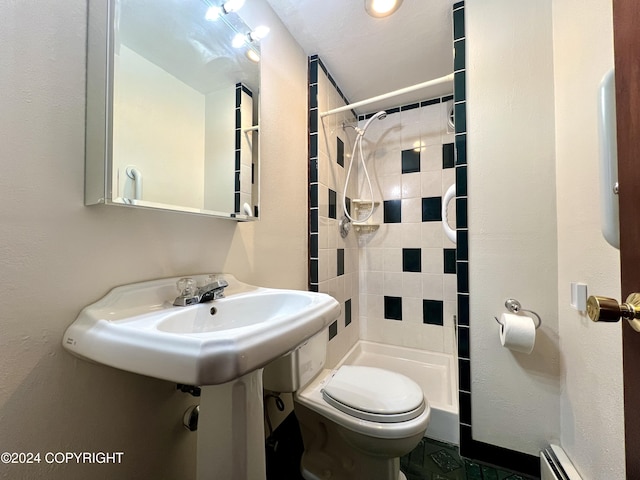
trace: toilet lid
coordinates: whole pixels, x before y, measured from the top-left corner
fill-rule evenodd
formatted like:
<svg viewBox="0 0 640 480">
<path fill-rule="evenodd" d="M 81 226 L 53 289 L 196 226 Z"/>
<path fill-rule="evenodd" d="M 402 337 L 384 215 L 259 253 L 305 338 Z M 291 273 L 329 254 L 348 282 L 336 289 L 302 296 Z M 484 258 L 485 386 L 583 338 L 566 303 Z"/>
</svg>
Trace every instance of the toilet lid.
<svg viewBox="0 0 640 480">
<path fill-rule="evenodd" d="M 365 420 L 388 423 L 410 420 L 420 415 L 425 409 L 424 393 L 420 387 L 411 379 L 403 375 L 378 368 L 361 366 L 341 366 L 323 388 L 322 393 L 325 401 L 343 412 Z"/>
</svg>

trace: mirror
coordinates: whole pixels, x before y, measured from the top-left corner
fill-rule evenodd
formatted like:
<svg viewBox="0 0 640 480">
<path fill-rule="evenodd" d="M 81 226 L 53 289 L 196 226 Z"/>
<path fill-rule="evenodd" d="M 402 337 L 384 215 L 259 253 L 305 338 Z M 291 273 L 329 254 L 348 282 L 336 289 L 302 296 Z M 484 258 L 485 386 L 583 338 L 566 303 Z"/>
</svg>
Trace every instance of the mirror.
<svg viewBox="0 0 640 480">
<path fill-rule="evenodd" d="M 257 218 L 259 211 L 259 138 L 260 51 L 258 41 L 248 35 L 251 31 L 237 12 L 224 13 L 202 0 L 107 0 L 90 2 L 88 26 L 85 201 L 87 205 L 100 203 L 160 209 L 246 220 Z"/>
</svg>

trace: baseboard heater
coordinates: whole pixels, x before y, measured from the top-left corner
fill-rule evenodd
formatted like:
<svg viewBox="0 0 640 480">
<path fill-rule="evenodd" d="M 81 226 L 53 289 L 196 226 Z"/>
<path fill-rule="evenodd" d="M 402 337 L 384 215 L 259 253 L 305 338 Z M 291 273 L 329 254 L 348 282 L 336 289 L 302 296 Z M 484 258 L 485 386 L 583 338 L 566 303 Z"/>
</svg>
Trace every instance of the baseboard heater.
<svg viewBox="0 0 640 480">
<path fill-rule="evenodd" d="M 541 480 L 582 480 L 580 476 L 575 468 L 562 448 L 556 445 L 551 445 L 540 452 L 541 472 Z"/>
</svg>

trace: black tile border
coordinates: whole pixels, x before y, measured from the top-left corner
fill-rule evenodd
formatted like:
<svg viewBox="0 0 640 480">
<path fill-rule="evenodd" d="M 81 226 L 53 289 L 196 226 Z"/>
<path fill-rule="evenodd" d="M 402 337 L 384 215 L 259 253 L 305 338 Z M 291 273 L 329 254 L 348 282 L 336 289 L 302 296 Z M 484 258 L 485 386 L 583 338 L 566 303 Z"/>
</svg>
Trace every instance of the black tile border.
<svg viewBox="0 0 640 480">
<path fill-rule="evenodd" d="M 318 66 L 324 67 L 315 55 L 308 58 L 308 158 L 308 224 L 308 289 L 315 292 L 319 292 L 319 207 L 318 148 L 318 132 L 317 127 L 319 122 L 318 103 Z"/>
<path fill-rule="evenodd" d="M 247 89 L 241 83 L 237 83 L 235 86 L 235 137 L 234 145 L 235 151 L 235 173 L 234 210 L 235 213 L 240 213 L 240 202 L 241 156 L 241 126 L 242 128 L 241 116 L 242 91 Z"/>
<path fill-rule="evenodd" d="M 385 109 L 388 115 L 421 107 L 429 106 L 447 102 L 454 99 L 453 95 L 446 95 L 446 96 L 431 98 L 412 103 L 410 104 L 400 105 L 396 107 L 390 108 Z M 358 121 L 367 120 L 380 110 L 376 110 L 376 111 L 358 115 L 357 116 Z"/>
<path fill-rule="evenodd" d="M 469 242 L 467 210 L 467 173 L 466 166 L 468 162 L 467 152 L 466 97 L 466 59 L 463 51 L 466 46 L 465 31 L 465 14 L 464 1 L 453 4 L 454 45 L 457 57 L 455 61 L 456 78 L 454 92 L 455 132 L 455 147 L 457 231 L 456 257 L 458 294 L 457 303 L 458 360 L 460 431 L 460 456 L 538 478 L 540 478 L 540 464 L 537 456 L 478 441 L 473 439 L 471 403 L 472 396 L 471 387 L 470 317 L 469 300 L 469 263 L 468 246 Z"/>
</svg>

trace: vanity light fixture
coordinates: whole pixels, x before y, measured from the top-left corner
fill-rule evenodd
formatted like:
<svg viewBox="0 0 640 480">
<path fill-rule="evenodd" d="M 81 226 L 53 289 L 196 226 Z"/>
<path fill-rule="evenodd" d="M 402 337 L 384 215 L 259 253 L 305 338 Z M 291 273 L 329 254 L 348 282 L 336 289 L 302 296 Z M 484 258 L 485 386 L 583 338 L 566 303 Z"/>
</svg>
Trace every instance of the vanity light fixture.
<svg viewBox="0 0 640 480">
<path fill-rule="evenodd" d="M 237 11 L 245 4 L 245 0 L 228 0 L 220 6 L 212 6 L 208 8 L 205 14 L 205 19 L 210 21 L 214 21 L 220 17 L 229 13 Z"/>
<path fill-rule="evenodd" d="M 402 0 L 365 0 L 365 9 L 369 15 L 378 18 L 386 17 L 392 14 L 397 10 L 398 10 L 402 3 Z"/>
<path fill-rule="evenodd" d="M 241 48 L 245 43 L 249 44 L 258 42 L 267 36 L 270 31 L 269 27 L 263 26 L 258 26 L 252 31 L 245 35 L 239 33 L 235 35 L 232 41 L 232 46 L 235 48 Z"/>
</svg>

